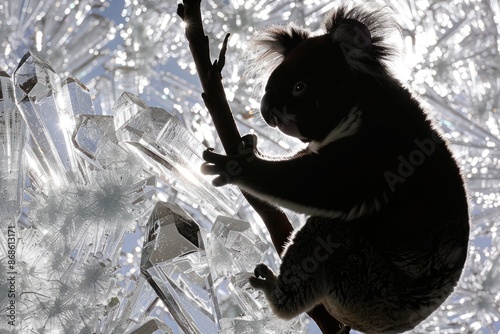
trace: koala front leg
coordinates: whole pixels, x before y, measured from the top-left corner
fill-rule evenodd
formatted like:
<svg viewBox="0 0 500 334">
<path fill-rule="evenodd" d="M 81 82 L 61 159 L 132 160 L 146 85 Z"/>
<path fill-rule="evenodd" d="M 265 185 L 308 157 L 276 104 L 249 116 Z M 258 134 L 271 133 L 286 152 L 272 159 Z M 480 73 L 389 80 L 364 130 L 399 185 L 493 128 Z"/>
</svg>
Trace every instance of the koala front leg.
<svg viewBox="0 0 500 334">
<path fill-rule="evenodd" d="M 340 156 L 333 159 L 306 151 L 302 151 L 293 157 L 280 160 L 269 160 L 262 157 L 256 147 L 257 136 L 249 135 L 244 137 L 238 154 L 229 156 L 218 154 L 209 149 L 203 152 L 204 162 L 201 167 L 201 172 L 206 175 L 212 175 L 217 176 L 212 180 L 213 186 L 222 186 L 226 184 L 235 184 L 248 193 L 269 203 L 288 208 L 294 211 L 314 215 L 319 214 L 331 217 L 337 217 L 348 214 L 360 201 L 357 194 L 361 192 L 366 182 L 352 166 L 354 159 L 350 159 Z"/>
</svg>

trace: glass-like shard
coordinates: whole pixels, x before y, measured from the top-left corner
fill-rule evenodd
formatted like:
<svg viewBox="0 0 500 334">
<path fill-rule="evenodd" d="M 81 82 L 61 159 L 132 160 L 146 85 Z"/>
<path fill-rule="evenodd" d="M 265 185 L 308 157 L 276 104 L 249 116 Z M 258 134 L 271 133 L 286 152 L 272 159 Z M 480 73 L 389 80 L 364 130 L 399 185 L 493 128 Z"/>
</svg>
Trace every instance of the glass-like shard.
<svg viewBox="0 0 500 334">
<path fill-rule="evenodd" d="M 65 105 L 71 107 L 72 115 L 87 114 L 95 114 L 94 108 L 90 92 L 88 88 L 81 82 L 77 78 L 69 77 L 62 81 L 62 91 Z"/>
<path fill-rule="evenodd" d="M 189 201 L 198 204 L 209 212 L 230 215 L 234 214 L 238 208 L 241 194 L 237 188 L 232 186 L 217 188 L 212 186 L 208 178 L 202 175 L 199 170 L 203 161 L 201 157 L 205 147 L 175 118 L 164 110 L 159 108 L 149 107 L 135 95 L 125 92 L 118 100 L 114 107 L 116 132 L 119 139 L 124 141 L 132 151 L 145 161 L 149 168 L 189 199 Z"/>
<path fill-rule="evenodd" d="M 0 222 L 6 226 L 15 222 L 20 213 L 24 175 L 23 160 L 23 155 L 26 136 L 26 129 L 24 121 L 15 103 L 13 87 L 11 79 L 6 72 L 0 70 Z"/>
<path fill-rule="evenodd" d="M 91 169 L 102 169 L 104 164 L 113 159 L 118 160 L 123 159 L 126 154 L 125 150 L 119 146 L 114 129 L 114 121 L 112 116 L 92 115 L 78 115 L 76 118 L 77 125 L 72 140 L 80 158 L 89 163 Z"/>
<path fill-rule="evenodd" d="M 112 107 L 116 99 L 114 96 L 113 86 L 113 82 L 108 78 L 104 76 L 100 76 L 91 80 L 91 81 L 87 86 L 93 90 L 99 92 L 94 98 L 93 102 L 97 114 L 112 115 Z"/>
<path fill-rule="evenodd" d="M 213 302 L 214 294 L 207 282 L 211 279 L 202 241 L 199 241 L 200 227 L 179 206 L 160 202 L 155 207 L 148 222 L 141 262 L 141 270 L 183 331 L 187 333 L 205 334 L 218 333 L 218 316 Z"/>
<path fill-rule="evenodd" d="M 250 317 L 240 317 L 233 319 L 223 319 L 221 326 L 221 332 L 225 334 L 252 334 L 256 333 L 271 334 L 300 334 L 304 333 L 304 323 L 298 320 L 290 321 L 280 319 L 276 317 L 272 318 L 267 318 L 259 320 L 255 320 Z"/>
<path fill-rule="evenodd" d="M 173 331 L 165 324 L 157 318 L 150 318 L 141 325 L 141 326 L 130 332 L 130 334 L 173 334 Z"/>
<path fill-rule="evenodd" d="M 220 309 L 224 309 L 224 303 L 228 302 L 226 297 L 227 293 L 226 288 L 231 294 L 232 300 L 237 302 L 239 308 L 243 314 L 251 314 L 256 319 L 261 319 L 266 316 L 267 308 L 262 307 L 268 304 L 263 299 L 263 295 L 250 287 L 248 280 L 256 265 L 262 261 L 268 247 L 256 234 L 252 232 L 250 224 L 247 222 L 223 216 L 218 216 L 212 228 L 212 234 L 203 237 L 206 245 L 206 253 L 211 272 L 211 277 L 213 277 L 214 291 L 217 291 L 217 299 Z"/>
<path fill-rule="evenodd" d="M 154 319 L 147 316 L 152 313 L 158 303 L 158 298 L 149 284 L 142 275 L 138 277 L 132 275 L 122 279 L 123 287 L 119 293 L 105 302 L 106 306 L 106 311 L 100 317 L 99 327 L 96 332 L 99 333 L 126 333 L 130 334 L 134 329 L 138 329 L 148 323 L 150 319 Z M 168 327 L 160 321 L 156 323 L 156 329 L 164 330 Z M 149 326 L 143 328 L 154 328 L 150 322 Z M 168 330 L 163 333 L 170 333 Z"/>
<path fill-rule="evenodd" d="M 130 279 L 130 285 L 126 287 L 125 291 L 129 291 L 121 302 L 121 305 L 125 306 L 122 311 L 123 312 L 122 319 L 131 320 L 136 323 L 144 321 L 149 312 L 154 308 L 158 301 L 158 298 L 152 289 L 151 285 L 148 283 L 142 275 L 137 276 L 132 275 Z"/>
<path fill-rule="evenodd" d="M 123 128 L 131 121 L 134 116 L 147 109 L 148 109 L 148 105 L 138 97 L 133 94 L 125 92 L 119 98 L 116 102 L 114 106 L 115 126 L 118 132 L 124 132 Z"/>
<path fill-rule="evenodd" d="M 189 253 L 198 251 L 199 247 L 198 236 L 201 227 L 195 222 L 178 206 L 162 202 L 158 202 L 152 212 L 148 221 L 146 235 L 141 263 L 141 270 L 148 269 L 154 265 L 161 262 L 169 261 L 175 258 Z"/>
<path fill-rule="evenodd" d="M 249 283 L 249 277 L 254 274 L 249 273 L 240 273 L 230 277 L 228 287 L 229 292 L 231 293 L 232 297 L 236 299 L 242 311 L 243 316 L 237 317 L 230 319 L 222 319 L 221 324 L 221 329 L 223 333 L 231 333 L 235 334 L 244 333 L 268 333 L 297 334 L 304 333 L 304 329 L 305 325 L 301 317 L 297 317 L 291 320 L 284 320 L 279 318 L 273 314 L 263 293 L 252 288 Z"/>
<path fill-rule="evenodd" d="M 131 194 L 131 198 L 135 198 L 131 203 L 135 205 L 138 205 L 150 200 L 157 192 L 157 187 L 160 181 L 154 176 L 150 176 L 152 177 L 147 178 L 136 183 L 132 188 L 135 191 Z"/>
<path fill-rule="evenodd" d="M 254 273 L 236 273 L 229 277 L 228 282 L 228 290 L 237 301 L 244 314 L 251 316 L 254 319 L 263 319 L 272 316 L 272 312 L 268 306 L 267 300 L 262 292 L 252 288 L 249 283 L 249 279 Z"/>
<path fill-rule="evenodd" d="M 218 216 L 212 228 L 212 233 L 225 248 L 231 253 L 235 266 L 232 272 L 252 272 L 256 264 L 261 262 L 268 247 L 252 230 L 249 222 L 223 216 Z M 220 262 L 217 255 L 209 259 L 215 263 Z"/>
<path fill-rule="evenodd" d="M 304 325 L 300 318 L 290 322 L 285 322 L 274 315 L 270 309 L 263 293 L 251 287 L 248 280 L 252 275 L 256 264 L 262 262 L 269 247 L 260 237 L 253 232 L 251 226 L 248 222 L 223 216 L 218 216 L 209 235 L 202 235 L 206 248 L 206 252 L 214 287 L 213 290 L 217 292 L 217 298 L 213 298 L 218 305 L 222 315 L 227 318 L 236 318 L 234 319 L 222 319 L 221 326 L 223 333 L 303 333 Z M 239 314 L 244 314 L 243 318 L 230 313 L 228 307 L 239 310 Z"/>
<path fill-rule="evenodd" d="M 20 110 L 28 126 L 35 143 L 39 148 L 41 164 L 47 174 L 55 184 L 67 184 L 67 176 L 76 169 L 76 161 L 69 136 L 72 131 L 70 119 L 61 93 L 60 79 L 48 63 L 32 53 L 28 52 L 22 59 L 14 73 L 15 97 Z"/>
<path fill-rule="evenodd" d="M 79 167 L 85 180 L 88 181 L 88 175 L 90 171 L 114 170 L 119 176 L 129 172 L 135 173 L 140 171 L 142 173 L 143 167 L 141 161 L 134 156 L 125 148 L 118 144 L 118 140 L 115 133 L 113 116 L 93 115 L 85 115 L 81 114 L 76 116 L 76 129 L 72 137 L 72 142 L 78 157 Z"/>
</svg>

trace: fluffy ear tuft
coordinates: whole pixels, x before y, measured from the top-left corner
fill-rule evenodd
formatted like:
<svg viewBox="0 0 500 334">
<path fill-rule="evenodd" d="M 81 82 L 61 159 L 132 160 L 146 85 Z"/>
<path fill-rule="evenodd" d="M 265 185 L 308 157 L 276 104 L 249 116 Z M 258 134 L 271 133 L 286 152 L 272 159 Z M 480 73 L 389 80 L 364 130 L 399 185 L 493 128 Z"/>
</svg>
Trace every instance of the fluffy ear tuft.
<svg viewBox="0 0 500 334">
<path fill-rule="evenodd" d="M 349 65 L 353 70 L 362 72 L 379 77 L 387 75 L 388 71 L 385 63 L 393 58 L 397 53 L 397 48 L 391 45 L 388 41 L 389 37 L 393 34 L 399 32 L 399 28 L 387 6 L 383 7 L 374 4 L 370 5 L 365 4 L 361 6 L 356 6 L 351 8 L 346 5 L 342 5 L 338 9 L 331 12 L 325 19 L 324 23 L 327 34 L 329 34 L 334 42 L 339 44 Z"/>
<path fill-rule="evenodd" d="M 332 38 L 335 42 L 345 46 L 347 48 L 356 48 L 362 50 L 369 50 L 372 46 L 372 39 L 371 34 L 367 26 L 360 22 L 354 19 L 344 19 L 332 28 L 332 31 L 329 32 Z"/>
<path fill-rule="evenodd" d="M 258 80 L 260 85 L 266 82 L 269 75 L 296 46 L 311 35 L 311 31 L 291 23 L 285 26 L 274 25 L 258 32 L 249 42 L 247 49 L 245 50 L 244 57 L 246 61 L 246 76 Z"/>
</svg>

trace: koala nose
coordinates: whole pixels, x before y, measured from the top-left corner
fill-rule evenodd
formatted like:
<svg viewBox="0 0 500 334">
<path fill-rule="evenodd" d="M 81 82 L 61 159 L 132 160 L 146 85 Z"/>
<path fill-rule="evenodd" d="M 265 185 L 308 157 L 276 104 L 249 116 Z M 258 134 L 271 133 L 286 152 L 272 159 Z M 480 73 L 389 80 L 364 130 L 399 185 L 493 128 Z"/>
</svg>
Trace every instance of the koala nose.
<svg viewBox="0 0 500 334">
<path fill-rule="evenodd" d="M 276 108 L 277 94 L 274 88 L 266 91 L 261 101 L 261 113 L 264 119 L 270 126 L 274 127 L 278 125 L 278 120 L 276 116 Z"/>
</svg>

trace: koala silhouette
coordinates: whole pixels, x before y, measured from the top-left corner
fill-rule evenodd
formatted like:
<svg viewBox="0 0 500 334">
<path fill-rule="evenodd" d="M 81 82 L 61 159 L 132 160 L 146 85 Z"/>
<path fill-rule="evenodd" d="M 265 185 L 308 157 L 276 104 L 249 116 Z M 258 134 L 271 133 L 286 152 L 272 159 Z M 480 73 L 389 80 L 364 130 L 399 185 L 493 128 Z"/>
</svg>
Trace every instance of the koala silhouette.
<svg viewBox="0 0 500 334">
<path fill-rule="evenodd" d="M 324 22 L 325 34 L 314 36 L 306 29 L 293 25 L 271 27 L 257 34 L 251 47 L 258 67 L 268 64 L 270 73 L 261 104 L 261 114 L 268 125 L 308 143 L 307 148 L 290 157 L 269 160 L 257 151 L 257 138 L 254 134 L 243 137 L 242 149 L 237 155 L 225 156 L 208 149 L 204 153 L 203 174 L 215 176 L 213 185 L 235 184 L 245 191 L 267 202 L 309 215 L 305 224 L 294 232 L 283 254 L 279 276 L 260 263 L 249 283 L 254 287 L 263 291 L 274 313 L 287 320 L 322 303 L 335 318 L 354 329 L 371 333 L 396 333 L 412 329 L 443 303 L 453 290 L 460 277 L 467 256 L 469 232 L 469 214 L 466 190 L 460 170 L 444 139 L 436 130 L 418 99 L 391 74 L 387 62 L 396 50 L 387 40 L 388 33 L 398 28 L 385 8 L 342 5 L 327 15 Z"/>
</svg>

